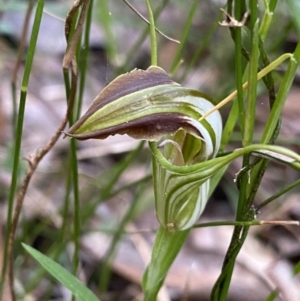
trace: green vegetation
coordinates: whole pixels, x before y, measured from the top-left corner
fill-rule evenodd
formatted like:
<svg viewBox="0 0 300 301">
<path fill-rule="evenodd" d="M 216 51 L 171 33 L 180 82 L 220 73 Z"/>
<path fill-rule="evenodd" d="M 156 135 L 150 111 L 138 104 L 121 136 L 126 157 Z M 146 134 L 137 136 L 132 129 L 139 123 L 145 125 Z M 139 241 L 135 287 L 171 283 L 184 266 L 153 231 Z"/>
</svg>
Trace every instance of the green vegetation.
<svg viewBox="0 0 300 301">
<path fill-rule="evenodd" d="M 111 1 L 80 0 L 70 5 L 69 12 L 64 16 L 66 45 L 61 71 L 61 83 L 65 90 L 64 116 L 46 142 L 39 142 L 30 158 L 22 147 L 26 134 L 26 112 L 31 80 L 38 67 L 33 64 L 43 55 L 46 63 L 48 53 L 38 53 L 37 38 L 43 33 L 41 24 L 46 10 L 57 14 L 55 8 L 41 0 L 36 2 L 29 0 L 22 36 L 14 54 L 15 72 L 22 80 L 18 84 L 16 74 L 11 79 L 11 137 L 2 146 L 6 159 L 0 160 L 1 168 L 8 170 L 12 181 L 1 194 L 7 208 L 4 240 L 0 289 L 1 297 L 19 301 L 36 292 L 44 279 L 47 286 L 41 298 L 46 301 L 53 298 L 58 281 L 71 292 L 73 300 L 128 300 L 123 295 L 106 297 L 113 279 L 113 264 L 123 240 L 130 236 L 130 231 L 138 233 L 133 222 L 150 209 L 155 210 L 158 221 L 151 256 L 144 260 L 148 264 L 138 281 L 145 301 L 155 301 L 172 264 L 192 231 L 202 227 L 234 225 L 233 233 L 218 277 L 211 291 L 210 301 L 224 301 L 228 299 L 233 273 L 237 258 L 249 234 L 250 227 L 267 224 L 286 225 L 298 225 L 297 221 L 256 220 L 258 211 L 299 186 L 299 176 L 291 181 L 281 178 L 280 188 L 260 201 L 256 200 L 264 176 L 270 167 L 284 166 L 285 172 L 300 173 L 300 157 L 292 146 L 299 146 L 296 136 L 287 138 L 279 134 L 287 96 L 292 92 L 300 57 L 300 22 L 298 14 L 300 6 L 297 1 L 285 0 L 285 6 L 275 0 L 228 0 L 224 7 L 199 1 L 145 1 L 143 9 L 147 14 L 145 23 L 138 15 L 142 3 L 133 0 L 131 10 L 126 0 L 113 7 Z M 96 82 L 90 47 L 92 22 L 103 28 L 105 56 L 111 72 L 108 85 L 94 100 L 87 112 L 82 109 L 87 91 Z M 243 159 L 234 183 L 225 189 L 236 219 L 197 223 L 212 194 L 224 184 L 228 167 L 237 158 Z M 112 145 L 105 159 L 95 153 L 86 160 L 78 154 L 85 143 L 76 140 L 102 138 L 118 134 L 125 134 L 143 141 L 113 159 Z M 52 211 L 34 219 L 21 218 L 32 184 L 55 207 Z M 9 0 L 0 8 L 4 15 L 18 9 L 24 13 L 25 7 L 20 1 Z M 97 233 L 110 238 L 109 242 L 93 243 L 90 251 L 84 241 L 88 236 Z M 263 124 L 257 125 L 258 101 L 262 98 L 268 103 Z M 60 156 L 56 154 L 56 143 L 62 139 L 62 132 L 74 138 L 64 140 L 64 153 Z M 283 52 L 283 46 L 292 34 L 297 37 L 293 51 Z M 81 272 L 91 259 L 85 253 L 99 255 L 83 278 Z M 132 30 L 136 35 L 127 46 L 121 44 L 127 39 L 120 36 Z M 147 60 L 145 71 L 133 70 L 140 59 Z M 271 290 L 264 300 L 275 300 L 280 288 Z M 40 167 L 46 154 L 52 155 L 46 169 Z M 192 87 L 192 74 L 203 86 L 203 94 L 201 85 Z M 0 67 L 4 66 L 6 57 L 0 54 Z M 143 170 L 141 177 L 135 177 L 133 170 L 139 170 Z M 299 273 L 299 261 L 294 267 L 294 274 Z M 29 159 L 24 165 L 20 159 L 25 156 Z M 27 22 L 31 16 L 33 21 L 32 28 Z M 30 38 L 26 49 L 26 33 Z M 99 266 L 95 267 L 95 261 L 100 260 Z M 181 17 L 172 19 L 179 12 Z"/>
</svg>

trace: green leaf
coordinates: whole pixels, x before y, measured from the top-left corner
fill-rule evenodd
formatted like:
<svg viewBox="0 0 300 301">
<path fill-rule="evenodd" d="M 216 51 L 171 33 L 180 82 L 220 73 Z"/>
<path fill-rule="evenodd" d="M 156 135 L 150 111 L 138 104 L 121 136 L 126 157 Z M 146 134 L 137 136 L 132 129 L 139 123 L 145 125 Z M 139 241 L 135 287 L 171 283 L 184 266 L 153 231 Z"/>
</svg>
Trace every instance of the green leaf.
<svg viewBox="0 0 300 301">
<path fill-rule="evenodd" d="M 99 299 L 95 296 L 93 292 L 88 289 L 85 285 L 74 276 L 61 266 L 49 258 L 33 248 L 23 243 L 22 244 L 23 246 L 29 254 L 35 258 L 47 271 L 63 285 L 72 292 L 73 295 L 81 301 L 99 301 Z"/>
</svg>

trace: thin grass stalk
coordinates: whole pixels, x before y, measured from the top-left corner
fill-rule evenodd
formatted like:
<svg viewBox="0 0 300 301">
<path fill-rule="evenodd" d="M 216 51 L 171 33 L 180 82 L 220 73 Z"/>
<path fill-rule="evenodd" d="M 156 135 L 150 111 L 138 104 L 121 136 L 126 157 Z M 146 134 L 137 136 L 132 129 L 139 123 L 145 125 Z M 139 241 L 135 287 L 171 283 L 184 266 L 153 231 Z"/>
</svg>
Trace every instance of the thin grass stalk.
<svg viewBox="0 0 300 301">
<path fill-rule="evenodd" d="M 110 197 L 114 197 L 116 196 L 123 191 L 125 191 L 134 187 L 136 187 L 136 186 L 146 182 L 146 183 L 150 184 L 151 183 L 150 181 L 152 178 L 153 177 L 149 174 L 140 179 L 136 181 L 134 181 L 126 185 L 125 185 L 118 189 L 112 192 L 111 191 Z"/>
<path fill-rule="evenodd" d="M 262 40 L 263 40 L 266 38 L 273 16 L 277 4 L 277 0 L 271 0 L 268 4 L 268 1 L 264 1 L 265 5 L 265 11 L 261 22 L 261 26 L 259 32 L 259 34 Z"/>
<path fill-rule="evenodd" d="M 210 227 L 229 226 L 244 226 L 242 227 L 249 226 L 256 226 L 269 225 L 271 224 L 276 225 L 274 224 L 283 225 L 299 225 L 299 222 L 297 221 L 271 221 L 257 220 L 253 220 L 251 221 L 224 221 L 210 222 L 197 224 L 192 227 L 195 228 L 201 228 Z"/>
<path fill-rule="evenodd" d="M 17 122 L 15 140 L 14 155 L 13 168 L 10 189 L 9 194 L 8 205 L 7 218 L 6 229 L 5 242 L 3 256 L 3 267 L 1 276 L 0 289 L 0 297 L 2 294 L 3 285 L 5 280 L 8 260 L 8 252 L 9 238 L 12 227 L 12 214 L 14 205 L 14 201 L 17 184 L 19 167 L 19 163 L 21 150 L 21 145 L 23 129 L 24 114 L 25 110 L 27 95 L 28 84 L 29 82 L 32 65 L 35 52 L 37 39 L 39 31 L 42 15 L 44 4 L 44 0 L 40 0 L 37 5 L 37 7 L 30 40 L 23 78 L 21 86 L 21 90 Z M 14 298 L 13 288 L 11 288 L 12 298 Z"/>
<path fill-rule="evenodd" d="M 62 210 L 61 214 L 62 218 L 62 225 L 61 225 L 57 240 L 58 242 L 67 240 L 66 234 L 68 233 L 67 231 L 67 227 L 69 218 L 70 198 L 71 191 L 72 189 L 71 184 L 72 186 L 71 175 L 71 170 L 70 166 L 71 164 L 71 160 L 70 156 L 68 156 L 67 171 L 67 175 L 65 181 L 65 194 L 63 202 Z"/>
<path fill-rule="evenodd" d="M 142 32 L 139 38 L 131 48 L 126 55 L 129 58 L 117 71 L 118 74 L 126 72 L 131 64 L 132 64 L 131 59 L 138 51 L 143 43 L 147 37 L 149 33 L 149 27 L 148 24 Z M 163 0 L 162 4 L 158 7 L 157 7 L 153 13 L 154 15 L 154 19 L 157 19 L 160 15 L 161 13 L 168 4 L 170 0 Z"/>
<path fill-rule="evenodd" d="M 291 15 L 293 24 L 297 33 L 298 39 L 299 41 L 300 35 L 300 23 L 299 16 L 298 11 L 299 13 L 300 3 L 297 1 L 291 0 L 287 0 L 285 1 L 288 7 L 289 11 Z"/>
<path fill-rule="evenodd" d="M 271 138 L 271 136 L 275 129 L 279 119 L 289 91 L 293 82 L 296 72 L 298 65 L 300 62 L 300 43 L 299 41 L 292 57 L 291 58 L 282 82 L 279 89 L 277 96 L 270 114 L 266 125 L 263 133 L 261 143 L 267 143 Z"/>
<path fill-rule="evenodd" d="M 107 291 L 108 286 L 111 279 L 111 274 L 112 272 L 110 267 L 113 259 L 117 250 L 118 245 L 121 239 L 127 224 L 132 220 L 134 214 L 140 199 L 142 192 L 146 185 L 142 184 L 138 188 L 135 196 L 127 211 L 124 216 L 119 225 L 118 229 L 115 233 L 109 247 L 106 252 L 103 259 L 103 264 L 102 269 L 99 286 L 100 291 L 103 292 Z"/>
<path fill-rule="evenodd" d="M 127 5 L 129 7 L 145 22 L 149 25 L 150 25 L 149 21 L 137 10 L 136 10 L 134 6 L 129 3 L 128 0 L 123 0 Z M 179 43 L 180 43 L 179 41 L 168 36 L 161 31 L 157 28 L 156 29 L 157 33 L 158 33 L 167 39 L 168 39 L 174 42 Z"/>
<path fill-rule="evenodd" d="M 243 68 L 242 59 L 243 61 L 242 52 L 242 29 L 238 27 L 232 31 L 233 37 L 234 35 L 235 47 L 235 73 L 236 79 L 237 95 L 237 99 L 239 111 L 240 126 L 242 135 L 244 136 L 245 115 L 244 104 L 243 81 Z M 235 2 L 235 7 L 234 5 L 235 13 L 235 18 L 239 21 L 242 17 L 243 12 L 242 9 L 243 6 L 240 0 L 236 1 Z"/>
<path fill-rule="evenodd" d="M 234 230 L 230 244 L 223 263 L 222 271 L 218 279 L 213 288 L 211 296 L 211 301 L 225 301 L 227 298 L 229 288 L 233 271 L 236 257 L 248 234 L 249 226 L 236 226 Z M 245 118 L 242 81 L 243 80 L 242 65 L 242 45 L 241 28 L 235 28 L 233 32 L 235 44 L 236 79 L 237 89 L 237 98 L 242 136 L 243 145 L 245 146 L 249 145 L 248 138 L 250 134 L 245 131 L 253 131 L 253 129 L 255 114 L 251 116 L 247 115 Z M 248 204 L 248 175 L 246 172 L 241 175 L 240 191 L 236 216 L 236 221 L 253 220 L 253 212 L 249 211 Z M 252 60 L 250 67 L 251 82 L 249 77 L 249 88 L 256 89 L 258 54 L 256 54 Z M 244 7 L 243 3 L 240 1 L 235 1 L 235 18 L 239 20 L 241 19 Z M 251 103 L 255 101 L 256 92 L 250 92 L 248 100 L 251 113 L 253 110 L 253 104 L 251 105 L 249 103 Z M 243 167 L 249 166 L 249 154 L 245 154 L 243 157 Z M 258 36 L 252 35 L 252 40 L 255 38 L 258 42 Z M 253 25 L 257 22 L 257 18 L 255 18 Z M 254 16 L 257 16 L 257 12 L 254 11 Z M 252 42 L 252 47 L 255 47 L 255 43 Z M 253 34 L 254 25 L 252 27 L 252 32 Z M 253 74 L 255 74 L 255 79 L 253 78 Z M 254 9 L 252 5 L 250 9 Z M 258 25 L 256 25 L 257 29 L 258 31 Z"/>
<path fill-rule="evenodd" d="M 87 13 L 89 10 L 90 1 L 82 1 L 74 4 L 66 19 L 66 37 L 68 44 L 66 52 L 63 61 L 63 70 L 65 82 L 67 100 L 69 104 L 75 101 L 77 90 L 77 69 L 74 60 L 78 62 L 79 53 L 78 49 L 80 42 L 83 27 L 86 20 Z M 70 141 L 71 163 L 71 168 L 72 172 L 71 177 L 73 186 L 74 204 L 74 220 L 73 237 L 74 245 L 73 268 L 74 273 L 76 276 L 79 265 L 79 256 L 80 218 L 79 188 L 78 179 L 78 166 L 76 152 L 76 141 L 72 138 Z M 77 110 L 69 115 L 69 124 L 72 125 L 75 118 L 75 112 L 81 111 L 77 106 Z M 71 65 L 71 87 L 69 84 L 69 76 L 68 69 Z M 78 13 L 81 5 L 82 7 L 80 14 Z M 75 301 L 75 295 L 71 298 Z"/>
<path fill-rule="evenodd" d="M 78 170 L 78 164 L 77 160 L 76 151 L 77 148 L 75 139 L 71 139 L 70 141 L 71 155 L 71 164 L 73 185 L 74 203 L 74 227 L 73 231 L 74 231 L 73 235 L 74 243 L 73 269 L 74 275 L 76 275 L 78 271 L 79 264 L 80 236 L 80 212 L 79 191 Z"/>
<path fill-rule="evenodd" d="M 249 64 L 249 82 L 247 99 L 245 109 L 245 128 L 244 126 L 245 131 L 243 137 L 243 146 L 246 146 L 252 143 L 254 130 L 255 116 L 256 109 L 257 87 L 257 73 L 258 69 L 259 49 L 259 20 L 257 14 L 258 14 L 257 9 L 257 1 L 250 1 L 251 7 L 251 40 L 251 54 Z"/>
<path fill-rule="evenodd" d="M 300 179 L 299 179 L 288 185 L 284 188 L 280 190 L 280 191 L 268 198 L 264 201 L 258 205 L 257 204 L 256 209 L 257 213 L 259 210 L 273 201 L 284 194 L 300 185 Z"/>
<path fill-rule="evenodd" d="M 160 227 L 157 233 L 151 256 L 151 261 L 146 270 L 143 277 L 142 285 L 144 293 L 144 301 L 155 301 L 160 288 L 171 265 L 178 253 L 190 230 L 180 231 L 172 233 L 162 227 Z M 155 26 L 154 20 L 149 0 L 146 0 L 150 24 L 151 52 L 151 65 L 157 65 L 157 50 Z M 156 166 L 155 162 L 156 158 L 152 154 L 153 169 L 153 173 L 156 173 L 155 166 Z M 149 145 L 152 150 L 156 149 L 156 142 L 149 142 Z"/>
<path fill-rule="evenodd" d="M 235 240 L 233 237 L 232 242 L 233 244 L 235 249 L 238 251 L 242 244 L 242 241 L 246 236 L 247 229 L 244 228 L 242 229 L 237 228 L 234 234 Z M 228 278 L 230 271 L 231 273 L 231 268 L 229 267 L 233 267 L 233 264 L 226 264 L 228 265 L 222 268 L 226 271 L 222 273 L 222 277 L 218 279 L 219 283 L 218 288 L 225 288 L 228 283 L 228 281 L 226 281 L 226 276 L 228 280 Z M 287 93 L 287 91 L 285 89 L 289 90 L 291 82 L 291 78 L 289 78 L 285 81 L 284 79 L 281 88 L 286 92 L 284 93 L 282 92 L 283 95 Z M 277 125 L 278 119 L 273 119 L 270 115 L 270 119 L 274 120 L 273 125 L 274 125 L 269 132 L 270 134 L 268 138 L 269 139 L 263 140 L 265 144 L 271 137 L 274 133 L 276 123 Z M 295 66 L 295 60 L 291 60 L 289 65 L 290 69 L 287 76 L 288 77 L 292 75 L 290 74 L 296 75 L 293 73 Z M 234 259 L 237 254 L 235 251 L 231 255 L 229 251 L 226 256 L 225 261 L 228 262 L 231 260 L 234 262 L 235 259 Z M 244 209 L 246 210 L 244 214 L 243 215 L 243 219 L 246 218 L 252 218 L 251 215 L 252 215 L 251 211 L 247 211 L 247 207 Z M 248 207 L 252 200 L 254 196 L 255 195 L 250 193 L 249 197 L 247 201 Z M 224 292 L 225 291 L 221 289 L 221 299 L 219 300 L 225 300 L 226 296 L 226 292 Z M 253 183 L 254 181 L 254 186 L 256 185 L 255 182 L 255 175 L 254 177 L 252 173 L 250 182 Z M 284 105 L 281 103 L 285 100 L 282 97 L 280 105 Z M 238 238 L 242 236 L 242 240 L 240 239 Z M 296 54 L 297 52 L 297 47 L 295 52 Z M 279 114 L 277 114 L 277 115 L 279 119 Z M 258 181 L 259 182 L 261 178 L 261 176 Z M 273 109 L 274 109 L 276 102 L 275 103 Z M 261 170 L 257 172 L 262 172 Z M 253 185 L 251 185 L 252 187 L 253 189 Z M 243 189 L 241 186 L 241 190 Z M 220 290 L 218 293 L 220 294 Z M 235 235 L 238 234 L 240 235 Z"/>
<path fill-rule="evenodd" d="M 177 68 L 180 62 L 183 50 L 185 46 L 186 41 L 192 24 L 193 18 L 200 0 L 194 0 L 194 1 L 189 12 L 185 26 L 183 30 L 182 36 L 180 40 L 180 43 L 177 49 L 172 65 L 170 70 L 170 74 L 173 74 Z"/>
<path fill-rule="evenodd" d="M 296 275 L 300 273 L 300 261 L 297 261 L 299 262 L 295 265 L 293 271 L 295 276 Z"/>
<path fill-rule="evenodd" d="M 53 260 L 57 260 L 62 252 L 65 250 L 65 245 L 61 244 L 63 240 L 66 244 L 70 239 L 65 234 L 68 233 L 67 228 L 69 210 L 71 186 L 71 176 L 67 176 L 65 188 L 66 186 L 65 197 L 63 202 L 62 219 L 62 224 L 59 231 L 56 241 L 50 248 L 48 254 Z M 35 275 L 26 285 L 26 293 L 28 293 L 35 289 L 40 283 L 40 279 L 41 279 L 48 273 L 44 268 L 40 267 L 38 271 L 36 271 Z M 72 172 L 70 168 L 68 167 L 66 168 L 68 175 Z M 69 161 L 68 166 L 70 165 Z M 70 156 L 69 159 L 70 162 Z"/>
<path fill-rule="evenodd" d="M 268 160 L 261 160 L 251 171 L 251 181 L 250 190 L 251 192 L 249 196 L 250 201 L 255 198 L 254 197 L 258 187 L 268 163 Z M 270 131 L 268 135 L 268 139 L 263 142 L 266 143 L 274 143 L 274 142 L 278 135 L 279 134 L 281 118 L 281 113 L 275 115 L 279 118 L 276 120 L 272 120 L 273 122 L 274 127 L 269 129 L 271 130 Z M 273 85 L 272 87 L 268 87 L 269 93 L 271 112 L 270 116 L 275 109 L 276 111 L 276 107 L 273 107 L 278 105 L 278 101 L 276 104 L 276 99 L 274 100 L 275 95 L 273 95 Z M 284 103 L 285 99 L 282 99 L 281 108 L 278 110 L 282 110 Z M 262 58 L 266 60 L 265 56 L 264 51 L 262 51 Z M 262 41 L 259 46 L 261 50 L 263 50 L 263 48 Z M 288 87 L 288 92 L 290 88 L 291 87 Z M 266 131 L 267 127 L 267 125 L 265 129 Z M 274 118 L 276 117 L 271 117 Z"/>
<path fill-rule="evenodd" d="M 238 110 L 239 110 L 237 101 L 234 101 L 231 108 L 226 122 L 223 129 L 222 137 L 221 142 L 220 151 L 223 151 L 231 139 L 237 120 L 238 116 Z M 239 131 L 239 134 L 238 141 L 241 141 L 241 134 Z"/>
<path fill-rule="evenodd" d="M 150 33 L 151 51 L 151 65 L 156 66 L 157 66 L 158 59 L 157 58 L 157 45 L 155 25 L 154 16 L 151 8 L 150 1 L 151 0 L 146 0 L 146 3 L 148 14 L 150 25 L 150 29 L 149 27 Z"/>
<path fill-rule="evenodd" d="M 12 222 L 12 226 L 10 234 L 8 250 L 8 258 L 10 270 L 9 277 L 10 275 L 10 283 L 13 283 L 13 275 L 12 271 L 13 261 L 13 254 L 15 235 L 18 223 L 19 218 L 24 200 L 25 195 L 27 191 L 30 181 L 39 163 L 43 158 L 52 148 L 55 144 L 60 136 L 62 131 L 65 127 L 67 122 L 67 118 L 72 108 L 73 103 L 70 103 L 67 111 L 65 116 L 59 125 L 56 131 L 44 146 L 43 148 L 39 149 L 39 151 L 35 153 L 33 157 L 30 161 L 27 167 L 26 172 L 24 177 L 16 200 L 16 204 L 15 208 Z M 13 285 L 10 286 L 13 287 Z"/>
<path fill-rule="evenodd" d="M 253 167 L 251 170 L 250 181 L 250 187 L 249 191 L 250 191 L 248 199 L 249 199 L 249 205 L 253 201 L 260 184 L 260 183 L 270 161 L 267 159 L 256 158 L 252 163 Z M 275 87 L 272 75 L 273 74 L 269 73 L 264 77 L 264 82 L 269 94 L 269 102 L 270 110 L 272 110 L 276 97 Z M 259 50 L 262 62 L 263 62 L 264 66 L 268 66 L 270 63 L 266 53 L 264 49 L 263 41 L 258 37 L 259 41 L 259 44 L 257 48 L 257 52 L 259 48 Z M 273 145 L 278 136 L 280 129 L 281 121 L 280 117 L 268 143 Z M 253 133 L 252 135 L 252 144 L 253 142 Z"/>
<path fill-rule="evenodd" d="M 230 139 L 232 133 L 236 124 L 238 115 L 238 106 L 236 102 L 237 101 L 234 101 L 228 117 L 225 125 L 223 131 L 222 140 L 220 150 L 223 150 L 224 148 L 227 144 Z M 276 6 L 277 0 L 274 1 L 272 0 L 266 8 L 262 20 L 262 22 L 259 29 L 259 34 L 262 42 L 263 42 L 267 35 L 273 16 L 274 11 Z M 230 8 L 232 4 L 231 1 L 229 2 L 228 3 L 228 11 L 231 12 Z M 243 79 L 243 83 L 246 80 L 246 70 L 244 73 Z M 244 69 L 248 70 L 248 66 Z"/>
<path fill-rule="evenodd" d="M 74 245 L 73 266 L 73 271 L 76 276 L 79 264 L 79 246 L 80 224 L 80 219 L 79 196 L 78 173 L 76 153 L 76 142 L 73 142 L 74 139 L 70 139 L 70 171 L 68 174 L 68 178 L 67 181 L 71 181 L 73 186 L 74 206 L 74 213 L 75 219 L 74 217 L 73 239 Z M 63 70 L 65 82 L 66 94 L 68 101 L 68 105 L 75 100 L 77 88 L 77 79 L 76 75 L 72 72 L 71 86 L 69 86 L 69 77 L 68 70 Z M 72 115 L 70 113 L 69 120 L 69 124 L 73 124 L 73 120 L 74 110 Z M 74 296 L 71 298 L 74 299 Z"/>
<path fill-rule="evenodd" d="M 279 291 L 272 291 L 267 298 L 264 299 L 264 301 L 274 301 L 277 297 L 279 293 L 277 292 Z"/>
<path fill-rule="evenodd" d="M 190 62 L 185 68 L 183 73 L 179 79 L 179 82 L 183 82 L 186 78 L 188 74 L 191 69 L 199 60 L 202 53 L 206 48 L 212 37 L 215 32 L 216 29 L 219 24 L 218 22 L 220 14 L 219 14 L 213 24 L 203 38 L 199 39 L 200 41 L 200 43 L 197 49 Z"/>
<path fill-rule="evenodd" d="M 106 0 L 102 0 L 100 1 L 99 2 L 99 8 L 98 10 L 99 18 L 103 26 L 107 43 L 108 57 L 111 62 L 115 63 L 117 51 L 117 44 L 118 46 L 117 40 L 114 35 L 113 28 L 112 30 L 111 14 L 108 7 L 108 1 Z"/>
<path fill-rule="evenodd" d="M 120 164 L 118 170 L 112 178 L 105 190 L 101 195 L 101 199 L 106 199 L 111 198 L 114 193 L 112 191 L 113 188 L 120 177 L 127 169 L 133 162 L 133 161 L 138 155 L 143 148 L 145 143 L 144 141 L 141 141 L 136 148 L 129 153 Z"/>
<path fill-rule="evenodd" d="M 78 120 L 80 116 L 81 107 L 82 107 L 83 96 L 86 78 L 87 64 L 87 60 L 89 52 L 89 45 L 90 33 L 92 18 L 93 4 L 93 0 L 91 0 L 87 15 L 85 28 L 84 35 L 84 39 L 81 52 L 80 61 L 80 80 L 78 96 L 78 104 L 76 113 L 75 120 Z"/>
<path fill-rule="evenodd" d="M 28 6 L 25 17 L 21 35 L 21 39 L 19 45 L 18 50 L 15 67 L 14 68 L 11 81 L 12 101 L 13 108 L 12 113 L 13 137 L 16 133 L 17 119 L 17 84 L 16 86 L 18 72 L 21 65 L 22 59 L 24 52 L 27 39 L 29 24 L 30 26 L 30 19 L 34 5 L 34 1 L 30 0 L 28 4 Z"/>
</svg>

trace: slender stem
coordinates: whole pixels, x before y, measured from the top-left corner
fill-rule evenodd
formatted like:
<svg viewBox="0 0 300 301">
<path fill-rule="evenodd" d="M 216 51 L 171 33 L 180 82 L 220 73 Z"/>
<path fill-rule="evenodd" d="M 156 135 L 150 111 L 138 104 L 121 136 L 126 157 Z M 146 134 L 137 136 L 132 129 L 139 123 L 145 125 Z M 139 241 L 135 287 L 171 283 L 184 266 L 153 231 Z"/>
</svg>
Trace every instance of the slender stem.
<svg viewBox="0 0 300 301">
<path fill-rule="evenodd" d="M 257 15 L 257 1 L 250 1 L 251 7 L 251 41 L 252 39 L 251 46 L 251 54 L 249 64 L 249 85 L 247 99 L 245 107 L 245 131 L 243 137 L 243 145 L 246 146 L 252 143 L 253 136 L 254 130 L 256 105 L 257 89 L 257 76 L 259 53 L 259 21 Z"/>
<path fill-rule="evenodd" d="M 129 67 L 132 62 L 131 61 L 132 58 L 138 51 L 145 39 L 147 38 L 149 30 L 147 26 L 142 32 L 139 38 L 136 42 L 131 48 L 128 52 L 126 56 L 129 58 L 121 67 L 117 69 L 117 73 L 124 73 Z M 170 0 L 164 0 L 158 8 L 154 11 L 154 16 L 156 20 L 158 17 L 167 5 L 168 4 Z"/>
<path fill-rule="evenodd" d="M 157 45 L 155 27 L 155 23 L 154 18 L 149 0 L 146 0 L 146 2 L 148 13 L 150 25 L 150 31 L 151 49 L 151 65 L 156 66 L 157 66 L 158 59 L 157 58 Z M 156 143 L 150 141 L 149 144 L 150 147 L 156 147 Z M 156 160 L 155 159 L 152 155 L 152 160 Z"/>
<path fill-rule="evenodd" d="M 277 125 L 279 119 L 289 91 L 294 79 L 296 72 L 298 66 L 300 62 L 300 42 L 298 42 L 293 56 L 292 56 L 280 87 L 277 96 L 270 114 L 265 128 L 262 137 L 262 143 L 267 143 L 270 139 Z"/>
<path fill-rule="evenodd" d="M 145 183 L 144 183 L 138 186 L 138 190 L 128 210 L 125 214 L 122 220 L 119 224 L 118 230 L 114 233 L 113 238 L 111 242 L 109 247 L 106 252 L 103 259 L 103 264 L 100 281 L 100 291 L 103 292 L 107 291 L 107 289 L 111 276 L 111 270 L 110 268 L 112 259 L 114 258 L 118 245 L 124 233 L 124 228 L 125 230 L 128 223 L 132 218 L 139 203 L 138 202 L 142 193 L 143 192 L 145 187 Z"/>
<path fill-rule="evenodd" d="M 68 42 L 68 46 L 65 54 L 63 60 L 63 69 L 68 69 L 74 57 L 74 54 L 82 33 L 83 27 L 91 0 L 81 0 L 76 2 L 75 2 L 73 7 L 71 9 L 66 19 L 66 37 Z M 78 9 L 82 3 L 82 8 L 77 24 L 74 22 L 78 13 Z M 76 28 L 72 28 L 76 24 Z M 75 66 L 72 67 L 75 68 Z"/>
<path fill-rule="evenodd" d="M 1 297 L 3 284 L 5 280 L 7 263 L 8 250 L 9 238 L 11 230 L 12 222 L 12 215 L 14 203 L 14 199 L 17 185 L 18 174 L 19 170 L 19 163 L 21 148 L 21 144 L 23 129 L 23 125 L 24 117 L 27 95 L 27 90 L 36 46 L 43 10 L 44 0 L 40 0 L 38 3 L 32 30 L 26 62 L 22 83 L 21 88 L 20 100 L 19 107 L 16 130 L 14 153 L 13 168 L 10 189 L 9 194 L 8 207 L 6 229 L 5 243 L 3 255 L 3 267 L 1 276 L 0 289 L 0 295 Z M 13 295 L 13 288 L 10 289 Z M 14 295 L 12 297 L 14 300 Z"/>
<path fill-rule="evenodd" d="M 253 220 L 251 221 L 220 221 L 203 223 L 197 224 L 192 227 L 195 228 L 213 227 L 224 226 L 255 226 L 268 225 L 272 224 L 273 225 L 294 225 L 299 226 L 299 221 L 275 221 L 257 220 Z"/>
<path fill-rule="evenodd" d="M 289 59 L 293 58 L 293 54 L 289 53 L 285 53 L 278 58 L 274 61 L 268 66 L 263 69 L 259 72 L 257 74 L 257 80 L 259 80 L 267 74 L 272 71 L 286 60 Z M 200 118 L 200 121 L 204 119 L 211 114 L 225 105 L 231 101 L 236 97 L 238 93 L 236 89 L 234 92 L 233 92 L 225 98 L 212 109 L 205 114 Z M 242 86 L 244 90 L 248 88 L 248 82 L 245 82 Z"/>
<path fill-rule="evenodd" d="M 78 97 L 78 102 L 76 114 L 75 118 L 78 119 L 80 115 L 81 107 L 83 98 L 83 94 L 85 85 L 87 66 L 87 59 L 89 51 L 89 45 L 90 31 L 92 18 L 93 4 L 93 0 L 91 0 L 90 5 L 88 9 L 85 28 L 84 36 L 84 40 L 82 50 L 80 62 L 80 81 Z"/>
<path fill-rule="evenodd" d="M 97 1 L 99 9 L 98 8 L 99 17 L 101 21 L 105 33 L 105 37 L 107 46 L 107 53 L 110 61 L 113 62 L 116 60 L 116 57 L 118 45 L 118 39 L 115 38 L 115 33 L 113 29 L 112 22 L 112 16 L 109 10 L 109 6 L 108 5 L 113 2 L 112 1 L 104 0 L 99 0 L 101 1 Z"/>
<path fill-rule="evenodd" d="M 194 55 L 193 55 L 191 60 L 187 66 L 186 67 L 182 75 L 180 76 L 179 81 L 179 82 L 183 82 L 186 78 L 190 70 L 194 67 L 197 62 L 199 62 L 201 55 L 205 49 L 207 49 L 209 43 L 216 29 L 219 25 L 218 21 L 219 19 L 220 14 L 219 14 L 214 22 L 205 36 L 200 38 L 199 40 L 200 42 L 198 46 L 198 48 Z"/>
<path fill-rule="evenodd" d="M 300 179 L 298 179 L 291 184 L 287 186 L 286 187 L 275 194 L 267 199 L 257 206 L 256 207 L 256 211 L 258 211 L 265 206 L 271 202 L 284 194 L 294 188 L 300 185 Z"/>
<path fill-rule="evenodd" d="M 242 81 L 243 77 L 242 54 L 242 29 L 238 27 L 234 29 L 233 33 L 235 44 L 235 69 L 236 77 L 237 95 L 237 99 L 239 111 L 240 124 L 241 130 L 242 135 L 244 136 L 245 115 L 243 90 L 243 85 Z M 241 19 L 242 15 L 242 5 L 240 5 L 240 1 L 236 1 L 235 10 L 235 18 L 239 20 Z"/>
<path fill-rule="evenodd" d="M 12 76 L 11 82 L 12 98 L 13 110 L 12 114 L 13 136 L 14 136 L 16 131 L 17 115 L 17 99 L 16 101 L 17 95 L 17 89 L 16 85 L 18 73 L 19 69 L 21 65 L 27 40 L 28 28 L 29 28 L 31 15 L 35 4 L 33 0 L 29 0 L 28 6 L 25 17 L 21 35 L 21 41 L 20 39 L 18 50 L 17 57 Z"/>
<path fill-rule="evenodd" d="M 125 4 L 129 7 L 144 21 L 149 25 L 150 25 L 150 23 L 136 8 L 126 0 L 123 0 Z M 157 28 L 156 29 L 157 33 L 158 33 L 167 39 L 176 43 L 180 44 L 180 42 L 179 41 L 168 36 L 161 31 Z M 200 0 L 196 0 L 198 1 Z"/>
<path fill-rule="evenodd" d="M 182 52 L 184 48 L 188 35 L 190 31 L 190 27 L 191 27 L 194 15 L 197 10 L 197 7 L 199 3 L 199 0 L 194 0 L 194 1 L 189 12 L 189 13 L 186 24 L 185 25 L 182 36 L 180 40 L 181 42 L 178 48 L 177 49 L 170 72 L 172 74 L 174 73 L 181 59 Z"/>
<path fill-rule="evenodd" d="M 150 30 L 151 48 L 151 65 L 156 66 L 157 66 L 158 59 L 157 58 L 157 47 L 156 34 L 154 17 L 152 11 L 150 3 L 150 0 L 146 0 L 146 2 L 148 13 L 150 25 Z"/>
</svg>

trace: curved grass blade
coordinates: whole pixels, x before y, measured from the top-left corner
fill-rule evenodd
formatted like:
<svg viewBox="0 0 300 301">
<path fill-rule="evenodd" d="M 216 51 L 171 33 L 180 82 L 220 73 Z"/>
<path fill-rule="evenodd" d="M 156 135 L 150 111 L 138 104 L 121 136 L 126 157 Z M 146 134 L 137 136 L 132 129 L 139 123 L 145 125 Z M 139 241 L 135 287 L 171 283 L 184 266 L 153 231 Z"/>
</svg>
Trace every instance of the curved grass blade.
<svg viewBox="0 0 300 301">
<path fill-rule="evenodd" d="M 100 301 L 94 294 L 93 292 L 88 289 L 85 285 L 74 276 L 61 266 L 49 258 L 33 248 L 23 243 L 22 244 L 23 246 L 29 254 L 37 260 L 49 273 L 68 289 L 72 292 L 73 295 L 81 301 Z"/>
</svg>

